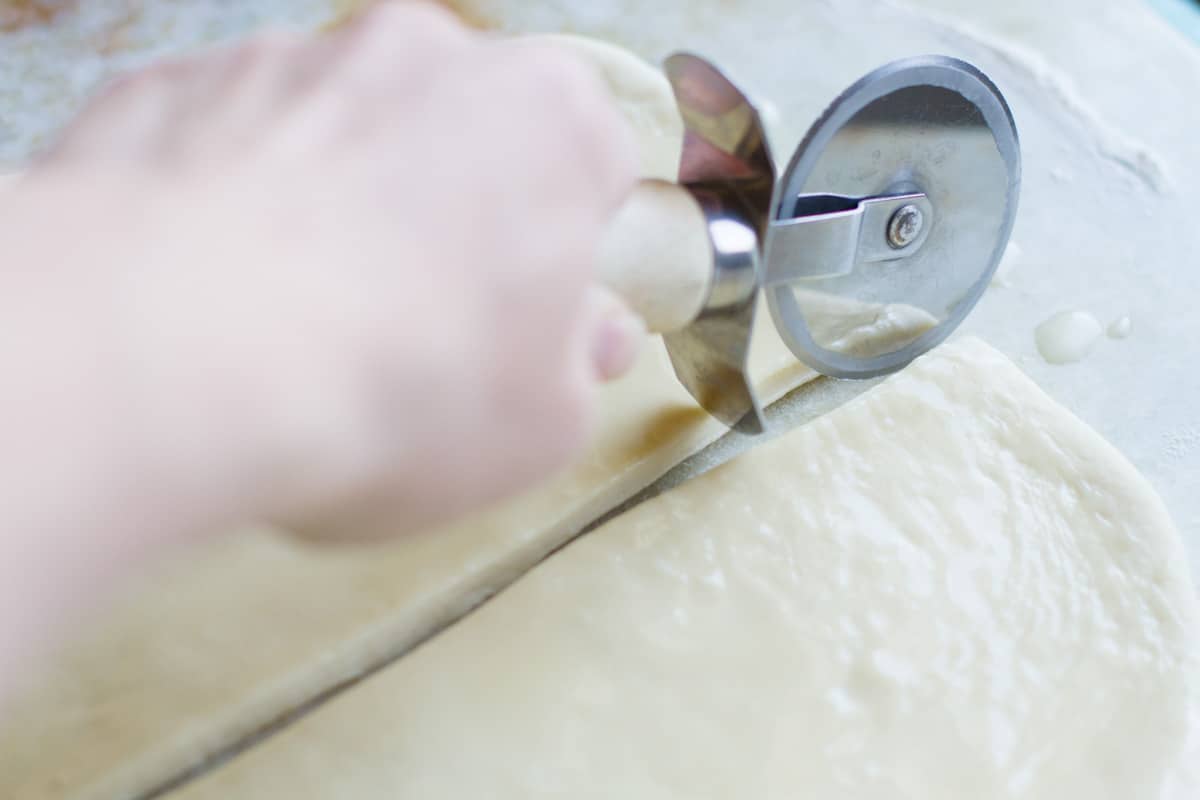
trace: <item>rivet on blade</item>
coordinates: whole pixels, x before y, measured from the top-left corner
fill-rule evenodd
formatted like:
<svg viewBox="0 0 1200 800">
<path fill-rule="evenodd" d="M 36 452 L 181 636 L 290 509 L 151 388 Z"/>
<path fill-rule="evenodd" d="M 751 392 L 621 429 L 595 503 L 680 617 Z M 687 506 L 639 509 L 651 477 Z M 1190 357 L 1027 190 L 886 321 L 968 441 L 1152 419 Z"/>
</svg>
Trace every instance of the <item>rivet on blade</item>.
<svg viewBox="0 0 1200 800">
<path fill-rule="evenodd" d="M 924 216 L 919 208 L 910 204 L 902 207 L 895 212 L 888 224 L 887 233 L 888 242 L 891 247 L 898 250 L 906 248 L 920 236 L 924 223 Z"/>
</svg>

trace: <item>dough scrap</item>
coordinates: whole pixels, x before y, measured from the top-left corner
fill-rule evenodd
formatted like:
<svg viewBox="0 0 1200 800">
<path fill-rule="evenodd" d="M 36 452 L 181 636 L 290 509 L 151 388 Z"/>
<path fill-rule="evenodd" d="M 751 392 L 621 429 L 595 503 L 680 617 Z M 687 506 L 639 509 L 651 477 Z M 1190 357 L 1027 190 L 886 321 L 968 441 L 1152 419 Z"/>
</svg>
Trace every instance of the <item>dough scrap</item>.
<svg viewBox="0 0 1200 800">
<path fill-rule="evenodd" d="M 576 797 L 924 798 L 1193 798 L 1200 785 L 1181 783 L 1197 694 L 1198 609 L 1176 531 L 1153 489 L 1117 451 L 1043 393 L 1005 358 L 975 339 L 941 348 L 865 396 L 668 493 L 647 502 L 567 546 L 478 610 L 397 663 L 177 794 L 176 800 L 235 800 L 239 798 Z"/>
<path fill-rule="evenodd" d="M 871 358 L 904 346 L 938 324 L 938 319 L 925 310 L 908 304 L 894 303 L 885 304 L 866 302 L 815 290 L 795 289 L 795 294 L 814 342 L 825 349 L 859 358 Z"/>
</svg>

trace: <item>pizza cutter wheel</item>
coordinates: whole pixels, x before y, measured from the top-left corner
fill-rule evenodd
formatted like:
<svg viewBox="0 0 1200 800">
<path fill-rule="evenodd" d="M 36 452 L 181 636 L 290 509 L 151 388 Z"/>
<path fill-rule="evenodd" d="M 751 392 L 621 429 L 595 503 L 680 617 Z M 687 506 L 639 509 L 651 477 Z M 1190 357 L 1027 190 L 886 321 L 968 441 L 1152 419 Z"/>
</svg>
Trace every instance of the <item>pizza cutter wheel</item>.
<svg viewBox="0 0 1200 800">
<path fill-rule="evenodd" d="M 664 62 L 686 130 L 675 201 L 693 204 L 695 225 L 705 227 L 709 253 L 686 253 L 675 240 L 658 242 L 654 274 L 632 271 L 627 260 L 602 259 L 601 278 L 624 296 L 663 338 L 678 379 L 704 408 L 729 426 L 754 434 L 765 429 L 763 413 L 746 368 L 759 293 L 764 293 L 779 337 L 801 361 L 822 374 L 838 378 L 869 378 L 896 371 L 944 340 L 963 321 L 986 288 L 1007 244 L 1017 208 L 1021 172 L 1018 134 L 1010 110 L 995 85 L 974 66 L 949 57 L 925 56 L 896 61 L 873 71 L 840 95 L 812 126 L 779 178 L 757 108 L 716 66 L 693 54 L 679 53 Z M 925 321 L 910 337 L 857 341 L 852 348 L 839 339 L 838 308 L 901 308 Z M 641 241 L 653 240 L 654 230 L 627 233 Z M 637 217 L 639 226 L 654 225 L 653 214 Z"/>
</svg>

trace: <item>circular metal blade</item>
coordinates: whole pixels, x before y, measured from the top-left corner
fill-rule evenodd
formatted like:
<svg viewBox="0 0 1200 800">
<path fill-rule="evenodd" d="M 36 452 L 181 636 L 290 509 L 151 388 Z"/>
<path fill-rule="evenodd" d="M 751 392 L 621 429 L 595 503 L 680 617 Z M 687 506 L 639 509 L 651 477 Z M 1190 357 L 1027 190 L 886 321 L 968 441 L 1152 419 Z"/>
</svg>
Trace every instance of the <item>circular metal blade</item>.
<svg viewBox="0 0 1200 800">
<path fill-rule="evenodd" d="M 923 244 L 912 256 L 898 260 L 859 264 L 848 274 L 804 280 L 767 289 L 769 307 L 781 336 L 797 357 L 821 373 L 837 377 L 866 378 L 897 370 L 945 339 L 966 316 L 986 288 L 1006 246 L 1016 213 L 1020 181 L 1019 139 L 1012 114 L 996 86 L 974 66 L 948 57 L 926 56 L 896 61 L 867 75 L 835 100 L 805 137 L 779 183 L 776 219 L 790 219 L 799 195 L 829 194 L 858 198 L 923 191 L 932 205 L 931 219 L 924 219 Z M 903 225 L 892 232 L 903 236 Z"/>
</svg>

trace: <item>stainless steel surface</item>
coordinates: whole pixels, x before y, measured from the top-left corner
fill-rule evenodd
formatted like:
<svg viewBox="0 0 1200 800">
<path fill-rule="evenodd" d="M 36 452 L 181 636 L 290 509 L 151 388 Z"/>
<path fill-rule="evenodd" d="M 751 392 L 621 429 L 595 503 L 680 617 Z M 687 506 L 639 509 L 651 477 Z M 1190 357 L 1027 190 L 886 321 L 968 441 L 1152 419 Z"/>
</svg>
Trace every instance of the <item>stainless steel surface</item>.
<svg viewBox="0 0 1200 800">
<path fill-rule="evenodd" d="M 672 86 L 686 128 L 678 181 L 692 191 L 705 211 L 714 259 L 713 289 L 701 315 L 686 328 L 663 337 L 674 371 L 683 385 L 703 408 L 730 427 L 749 433 L 759 433 L 766 429 L 761 407 L 747 368 L 757 303 L 759 249 L 771 216 L 775 184 L 775 168 L 759 113 L 743 92 L 718 69 L 700 57 L 679 52 L 665 60 L 665 72 Z"/>
<path fill-rule="evenodd" d="M 690 53 L 675 53 L 665 60 L 664 69 L 673 89 L 686 130 L 677 181 L 698 193 L 716 194 L 731 210 L 741 214 L 762 240 L 773 211 L 776 168 L 759 111 L 742 90 L 719 69 L 701 57 Z"/>
<path fill-rule="evenodd" d="M 683 385 L 702 407 L 729 427 L 755 435 L 765 430 L 762 409 L 748 371 L 748 361 L 757 306 L 756 276 L 758 259 L 758 238 L 754 230 L 720 207 L 716 197 L 700 196 L 708 219 L 716 275 L 711 303 L 719 303 L 702 312 L 699 318 L 682 330 L 664 334 L 663 339 L 675 373 Z"/>
<path fill-rule="evenodd" d="M 878 264 L 844 272 L 830 271 L 824 279 L 805 281 L 803 296 L 789 286 L 773 285 L 767 291 L 768 304 L 783 340 L 801 360 L 826 375 L 849 378 L 871 377 L 897 370 L 945 339 L 960 323 L 982 295 L 1004 251 L 1015 218 L 1021 175 L 1018 137 L 1012 115 L 996 87 L 978 70 L 962 61 L 935 55 L 896 61 L 867 75 L 834 101 L 808 133 L 779 183 L 786 198 L 817 193 L 869 198 L 904 191 L 921 191 L 927 198 L 921 248 L 897 264 Z M 834 350 L 810 330 L 805 298 L 833 295 L 867 304 L 907 304 L 930 314 L 937 324 L 910 342 L 883 343 L 878 350 L 852 356 Z M 768 242 L 767 264 L 775 268 L 774 240 Z M 781 223 L 789 217 L 788 208 L 776 211 Z"/>
<path fill-rule="evenodd" d="M 852 198 L 836 195 L 803 195 L 793 205 L 794 218 L 772 222 L 769 229 L 763 285 L 767 287 L 848 275 L 858 266 L 876 262 L 903 259 L 919 251 L 925 239 L 922 230 L 916 230 L 912 239 L 902 250 L 889 244 L 891 222 L 905 207 L 932 216 L 932 208 L 925 196 L 919 192 L 886 197 Z"/>
<path fill-rule="evenodd" d="M 747 302 L 714 312 L 707 312 L 684 330 L 663 336 L 673 369 L 681 382 L 704 409 L 730 427 L 745 433 L 756 434 L 765 431 L 766 427 L 761 406 L 748 373 L 747 367 L 757 303 Z"/>
<path fill-rule="evenodd" d="M 708 298 L 705 303 L 705 310 L 717 311 L 746 304 L 756 297 L 757 285 L 759 239 L 754 229 L 726 207 L 716 195 L 698 191 L 696 197 L 705 215 L 713 258 L 713 276 Z"/>
</svg>

